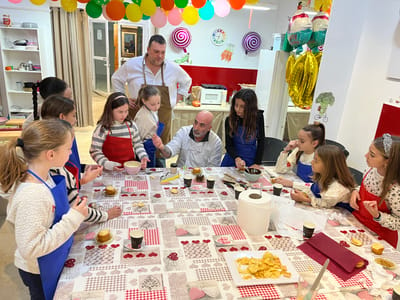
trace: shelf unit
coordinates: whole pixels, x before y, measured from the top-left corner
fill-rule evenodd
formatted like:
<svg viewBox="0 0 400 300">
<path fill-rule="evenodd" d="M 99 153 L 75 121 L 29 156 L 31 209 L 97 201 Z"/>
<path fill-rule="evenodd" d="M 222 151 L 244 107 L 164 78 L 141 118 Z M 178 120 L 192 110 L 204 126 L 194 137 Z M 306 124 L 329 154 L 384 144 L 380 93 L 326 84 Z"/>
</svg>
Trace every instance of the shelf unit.
<svg viewBox="0 0 400 300">
<path fill-rule="evenodd" d="M 2 100 L 2 115 L 11 118 L 24 118 L 32 112 L 32 94 L 31 90 L 24 90 L 17 86 L 17 82 L 22 82 L 22 86 L 26 82 L 36 82 L 42 79 L 42 70 L 34 71 L 26 70 L 22 64 L 27 64 L 29 60 L 34 65 L 41 65 L 39 41 L 39 28 L 7 27 L 0 27 L 0 62 L 2 79 L 0 83 L 2 92 L 1 96 Z M 15 46 L 13 42 L 17 40 L 28 40 L 29 43 L 33 43 L 33 46 L 29 46 L 24 48 Z M 12 67 L 12 70 L 6 70 L 6 67 Z"/>
</svg>

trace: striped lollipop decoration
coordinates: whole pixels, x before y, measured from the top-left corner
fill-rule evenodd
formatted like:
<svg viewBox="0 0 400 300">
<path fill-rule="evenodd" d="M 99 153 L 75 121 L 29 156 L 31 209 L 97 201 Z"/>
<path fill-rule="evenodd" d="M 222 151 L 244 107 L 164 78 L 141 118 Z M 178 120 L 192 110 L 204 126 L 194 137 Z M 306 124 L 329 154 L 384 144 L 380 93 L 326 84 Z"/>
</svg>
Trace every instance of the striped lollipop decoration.
<svg viewBox="0 0 400 300">
<path fill-rule="evenodd" d="M 172 43 L 173 43 L 175 47 L 183 49 L 183 50 L 185 53 L 187 52 L 186 47 L 188 47 L 191 42 L 192 37 L 188 29 L 181 27 L 177 27 L 177 28 L 173 30 L 171 37 Z"/>
<path fill-rule="evenodd" d="M 249 32 L 245 34 L 242 40 L 242 45 L 245 51 L 246 55 L 250 52 L 252 52 L 256 51 L 260 48 L 261 44 L 261 36 L 256 32 Z"/>
</svg>

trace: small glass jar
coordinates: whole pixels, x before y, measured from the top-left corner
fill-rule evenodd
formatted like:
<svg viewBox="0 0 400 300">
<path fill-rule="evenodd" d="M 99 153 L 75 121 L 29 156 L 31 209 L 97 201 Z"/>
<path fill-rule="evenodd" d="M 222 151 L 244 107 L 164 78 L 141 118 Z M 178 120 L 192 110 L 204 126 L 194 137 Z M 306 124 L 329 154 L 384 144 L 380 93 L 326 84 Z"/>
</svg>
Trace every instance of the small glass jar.
<svg viewBox="0 0 400 300">
<path fill-rule="evenodd" d="M 171 163 L 170 166 L 170 173 L 172 174 L 176 174 L 177 172 L 177 164 L 175 163 Z"/>
</svg>

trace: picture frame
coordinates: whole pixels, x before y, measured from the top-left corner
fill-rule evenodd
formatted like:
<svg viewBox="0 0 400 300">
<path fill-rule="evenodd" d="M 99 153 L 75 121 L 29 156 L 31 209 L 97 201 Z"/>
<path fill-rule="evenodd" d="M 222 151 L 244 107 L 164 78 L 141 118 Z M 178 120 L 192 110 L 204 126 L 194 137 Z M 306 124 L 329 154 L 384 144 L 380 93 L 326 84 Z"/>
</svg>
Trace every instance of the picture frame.
<svg viewBox="0 0 400 300">
<path fill-rule="evenodd" d="M 122 28 L 121 33 L 121 57 L 133 57 L 137 56 L 137 48 L 138 44 L 137 37 L 137 30 L 136 30 L 132 28 Z"/>
</svg>

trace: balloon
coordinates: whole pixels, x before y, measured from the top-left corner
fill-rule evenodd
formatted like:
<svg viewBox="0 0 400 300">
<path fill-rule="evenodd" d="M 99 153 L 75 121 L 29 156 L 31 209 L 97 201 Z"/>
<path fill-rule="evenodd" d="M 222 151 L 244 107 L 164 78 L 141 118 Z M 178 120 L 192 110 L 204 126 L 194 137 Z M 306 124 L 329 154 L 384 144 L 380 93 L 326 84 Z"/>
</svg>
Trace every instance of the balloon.
<svg viewBox="0 0 400 300">
<path fill-rule="evenodd" d="M 86 6 L 85 10 L 89 17 L 90 16 L 92 18 L 99 18 L 102 13 L 102 7 L 96 4 L 92 1 L 90 1 Z"/>
<path fill-rule="evenodd" d="M 157 7 L 156 10 L 156 11 L 151 17 L 151 21 L 154 26 L 158 28 L 160 28 L 166 25 L 167 21 L 167 17 L 163 12 L 161 8 Z"/>
<path fill-rule="evenodd" d="M 261 36 L 256 32 L 249 32 L 245 34 L 242 40 L 242 45 L 245 50 L 245 53 L 248 54 L 249 52 L 253 52 L 258 50 L 260 48 L 261 44 Z"/>
<path fill-rule="evenodd" d="M 258 0 L 246 0 L 246 2 L 245 0 L 246 4 L 253 4 L 253 5 L 258 3 L 260 1 Z"/>
<path fill-rule="evenodd" d="M 169 11 L 168 16 L 168 21 L 171 25 L 175 26 L 179 25 L 182 21 L 182 17 L 180 9 L 176 7 L 173 8 L 173 9 Z"/>
<path fill-rule="evenodd" d="M 108 16 L 111 20 L 117 21 L 122 19 L 125 15 L 125 6 L 122 1 L 116 0 L 111 0 L 106 6 L 106 12 Z"/>
<path fill-rule="evenodd" d="M 178 28 L 174 29 L 171 35 L 171 40 L 175 47 L 183 49 L 185 53 L 187 52 L 186 49 L 190 44 L 192 39 L 191 35 L 188 29 L 187 29 L 183 27 L 176 27 Z"/>
<path fill-rule="evenodd" d="M 242 9 L 245 3 L 245 0 L 229 0 L 230 5 L 232 8 L 233 9 L 238 10 Z"/>
<path fill-rule="evenodd" d="M 126 20 L 128 20 L 126 10 L 127 6 L 131 3 L 125 2 L 123 2 L 123 3 L 125 7 L 125 15 L 123 19 Z"/>
<path fill-rule="evenodd" d="M 174 0 L 161 0 L 160 5 L 161 5 L 161 8 L 165 9 L 163 10 L 169 11 L 173 9 L 174 5 Z"/>
<path fill-rule="evenodd" d="M 224 17 L 228 15 L 230 11 L 230 6 L 226 0 L 216 0 L 214 3 L 214 10 L 216 15 L 220 17 Z"/>
<path fill-rule="evenodd" d="M 183 11 L 182 16 L 183 21 L 189 25 L 195 25 L 199 20 L 199 15 L 197 9 L 190 5 L 190 6 L 185 7 Z"/>
<path fill-rule="evenodd" d="M 143 20 L 147 20 L 150 19 L 150 16 L 144 15 L 143 13 L 142 18 Z"/>
<path fill-rule="evenodd" d="M 311 36 L 308 42 L 307 43 L 308 46 L 314 53 L 319 51 L 318 47 L 324 44 L 329 21 L 329 17 L 326 13 L 322 12 L 319 12 L 312 20 L 312 29 L 313 31 Z"/>
<path fill-rule="evenodd" d="M 142 13 L 148 16 L 153 16 L 156 12 L 156 7 L 157 9 L 155 2 L 152 0 L 142 0 L 140 6 L 140 10 L 141 8 Z M 165 20 L 166 22 L 166 17 Z"/>
<path fill-rule="evenodd" d="M 10 3 L 17 4 L 21 2 L 23 0 L 8 0 Z"/>
<path fill-rule="evenodd" d="M 129 20 L 133 22 L 137 22 L 141 20 L 143 15 L 138 5 L 134 3 L 130 3 L 126 8 L 126 16 Z"/>
<path fill-rule="evenodd" d="M 158 0 L 154 0 L 155 3 L 157 7 L 160 7 L 160 2 L 162 1 Z"/>
<path fill-rule="evenodd" d="M 141 0 L 132 0 L 132 2 L 140 6 L 141 2 Z"/>
<path fill-rule="evenodd" d="M 91 0 L 77 0 L 78 2 L 83 3 L 87 3 Z"/>
<path fill-rule="evenodd" d="M 211 20 L 214 15 L 214 7 L 211 3 L 210 1 L 207 1 L 205 5 L 199 9 L 199 15 L 202 20 Z"/>
<path fill-rule="evenodd" d="M 42 5 L 47 1 L 45 0 L 30 0 L 31 3 L 35 5 Z"/>
<path fill-rule="evenodd" d="M 296 52 L 302 52 L 302 45 L 306 43 L 310 40 L 312 33 L 312 28 L 311 30 L 312 25 L 308 15 L 300 8 L 295 13 L 291 18 L 289 25 L 288 38 L 289 44 L 295 48 L 297 48 Z"/>
<path fill-rule="evenodd" d="M 72 12 L 76 10 L 77 8 L 77 0 L 61 0 L 61 6 L 64 10 L 68 12 Z"/>
<path fill-rule="evenodd" d="M 90 0 L 92 1 L 96 4 L 101 6 L 104 5 L 110 1 L 108 0 Z"/>
<path fill-rule="evenodd" d="M 102 6 L 102 14 L 105 19 L 109 21 L 111 21 L 111 19 L 108 15 L 106 10 L 106 6 L 104 6 L 106 5 Z"/>
<path fill-rule="evenodd" d="M 207 0 L 192 0 L 192 5 L 196 8 L 201 8 L 206 4 Z"/>
<path fill-rule="evenodd" d="M 179 8 L 185 8 L 187 6 L 188 2 L 188 0 L 176 0 L 174 1 L 176 6 Z"/>
</svg>

